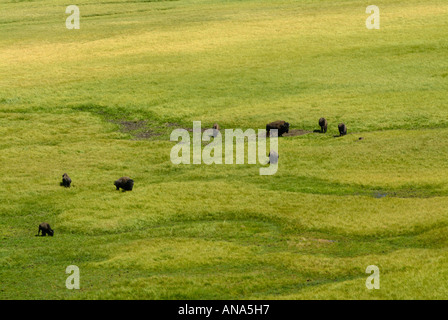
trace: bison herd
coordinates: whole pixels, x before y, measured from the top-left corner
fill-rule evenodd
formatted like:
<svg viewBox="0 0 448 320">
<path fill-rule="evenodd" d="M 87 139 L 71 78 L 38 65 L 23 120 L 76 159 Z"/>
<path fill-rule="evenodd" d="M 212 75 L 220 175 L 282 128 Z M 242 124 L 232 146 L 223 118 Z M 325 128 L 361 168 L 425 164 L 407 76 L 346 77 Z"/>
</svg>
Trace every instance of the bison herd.
<svg viewBox="0 0 448 320">
<path fill-rule="evenodd" d="M 326 133 L 327 131 L 328 122 L 327 121 L 325 118 L 320 118 L 318 123 L 321 128 L 320 132 L 322 133 Z M 339 135 L 342 136 L 347 134 L 347 128 L 345 124 L 344 123 L 340 123 L 338 126 Z"/>
<path fill-rule="evenodd" d="M 131 178 L 127 177 L 122 177 L 117 180 L 114 183 L 117 191 L 121 188 L 123 192 L 128 191 L 132 191 L 134 183 L 134 182 Z M 54 230 L 52 230 L 49 224 L 45 222 L 44 222 L 39 225 L 38 230 L 38 234 L 35 236 L 39 236 L 41 232 L 41 236 L 46 236 L 48 233 L 49 237 L 54 235 Z M 66 172 L 62 176 L 62 182 L 60 182 L 60 186 L 62 186 L 66 188 L 70 188 L 72 180 L 71 179 Z"/>
<path fill-rule="evenodd" d="M 279 130 L 278 131 L 278 136 L 282 136 L 285 133 L 289 133 L 289 128 L 290 124 L 287 122 L 280 120 L 279 120 L 267 124 L 266 126 L 267 136 L 270 136 L 270 130 L 275 129 Z M 321 128 L 320 131 L 322 133 L 326 133 L 327 131 L 328 123 L 326 119 L 322 117 L 322 118 L 319 119 L 318 123 Z M 347 128 L 345 124 L 343 123 L 338 124 L 339 136 L 342 136 L 347 134 Z"/>
<path fill-rule="evenodd" d="M 277 129 L 278 131 L 278 136 L 281 136 L 285 133 L 289 133 L 290 123 L 280 120 L 266 124 L 266 128 L 267 136 L 270 136 L 270 130 Z M 114 183 L 116 190 L 122 189 L 123 192 L 128 191 L 132 191 L 134 185 L 134 181 L 128 177 L 122 177 L 117 180 Z M 48 223 L 42 222 L 38 228 L 38 232 L 37 237 L 41 233 L 42 236 L 47 236 L 45 235 L 54 236 L 54 232 Z M 72 181 L 68 174 L 64 173 L 62 176 L 62 181 L 60 185 L 66 188 L 70 188 Z M 326 133 L 328 124 L 327 120 L 324 118 L 320 118 L 318 122 L 319 126 L 321 127 L 320 132 L 322 133 Z M 347 126 L 343 123 L 338 124 L 339 136 L 347 135 Z M 272 151 L 269 155 L 269 163 L 275 164 L 278 160 L 279 156 L 276 152 Z M 219 125 L 216 122 L 213 126 L 214 131 L 213 136 L 216 137 L 220 129 Z"/>
</svg>

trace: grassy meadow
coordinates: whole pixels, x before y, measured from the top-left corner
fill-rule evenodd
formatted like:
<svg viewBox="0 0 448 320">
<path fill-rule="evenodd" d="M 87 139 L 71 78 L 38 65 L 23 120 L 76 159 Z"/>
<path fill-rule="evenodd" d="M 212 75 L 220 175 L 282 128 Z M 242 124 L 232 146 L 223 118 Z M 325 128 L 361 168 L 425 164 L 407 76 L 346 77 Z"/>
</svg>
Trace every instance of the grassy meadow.
<svg viewBox="0 0 448 320">
<path fill-rule="evenodd" d="M 0 0 L 0 299 L 448 299 L 448 4 L 447 0 L 379 0 L 374 3 L 351 0 L 189 0 L 167 1 L 129 0 L 29 0 Z M 194 120 L 209 128 L 216 121 L 223 128 L 265 128 L 266 123 L 281 119 L 290 122 L 291 129 L 306 130 L 312 133 L 279 138 L 279 170 L 274 176 L 259 176 L 260 165 L 173 165 L 170 160 L 170 132 L 175 128 L 191 128 Z M 80 30 L 67 30 L 65 8 L 75 3 L 81 10 Z M 379 31 L 366 29 L 366 6 L 373 4 L 380 8 L 381 24 Z M 66 290 L 66 266 L 79 266 L 81 290 Z M 375 264 L 380 270 L 380 290 L 366 289 L 366 266 Z M 133 192 L 117 192 L 112 182 L 122 176 L 131 176 L 136 183 Z M 55 237 L 35 237 L 39 223 L 46 221 L 55 229 Z M 327 134 L 313 133 L 323 115 L 330 122 Z M 71 189 L 59 187 L 62 173 L 67 172 L 73 180 Z M 346 123 L 349 135 L 336 138 L 338 122 Z"/>
</svg>

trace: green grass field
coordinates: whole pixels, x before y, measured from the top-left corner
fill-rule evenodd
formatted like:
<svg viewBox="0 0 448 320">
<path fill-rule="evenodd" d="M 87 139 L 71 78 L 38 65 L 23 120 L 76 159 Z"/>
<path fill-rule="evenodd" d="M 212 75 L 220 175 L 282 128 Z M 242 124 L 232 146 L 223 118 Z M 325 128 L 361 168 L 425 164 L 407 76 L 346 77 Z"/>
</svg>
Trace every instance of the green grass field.
<svg viewBox="0 0 448 320">
<path fill-rule="evenodd" d="M 0 11 L 0 299 L 448 299 L 448 2 L 444 0 L 379 0 L 373 3 L 353 0 L 185 0 L 171 1 L 125 0 L 77 0 L 1 0 Z M 279 139 L 280 168 L 274 176 L 259 176 L 260 165 L 172 165 L 170 133 L 175 127 L 192 128 L 192 121 L 201 121 L 205 128 L 217 121 L 222 128 L 264 128 L 266 123 L 280 119 L 288 121 L 293 129 L 315 131 L 322 115 L 330 121 L 327 134 L 313 133 Z M 65 29 L 66 6 L 77 4 L 81 11 L 80 30 Z M 365 9 L 372 3 L 380 8 L 381 30 L 367 30 Z M 81 276 L 81 290 L 66 290 L 66 266 L 78 265 Z M 379 266 L 381 289 L 369 291 L 365 286 L 367 265 Z M 124 175 L 135 179 L 133 192 L 116 192 L 113 181 Z M 49 222 L 55 231 L 55 237 L 35 237 L 39 222 Z M 67 189 L 58 186 L 63 172 L 70 174 L 74 187 Z M 349 135 L 334 139 L 339 121 L 347 125 Z"/>
</svg>

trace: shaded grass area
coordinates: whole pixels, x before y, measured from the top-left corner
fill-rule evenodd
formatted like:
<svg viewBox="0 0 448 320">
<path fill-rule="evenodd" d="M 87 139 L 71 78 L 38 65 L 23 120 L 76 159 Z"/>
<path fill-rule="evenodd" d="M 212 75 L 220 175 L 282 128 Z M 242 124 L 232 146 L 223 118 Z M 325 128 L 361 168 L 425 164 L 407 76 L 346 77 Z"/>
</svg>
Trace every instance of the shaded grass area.
<svg viewBox="0 0 448 320">
<path fill-rule="evenodd" d="M 258 184 L 270 190 L 307 193 L 326 194 L 354 196 L 369 196 L 377 198 L 389 197 L 410 198 L 423 198 L 443 196 L 448 196 L 444 189 L 445 185 L 441 183 L 439 186 L 429 185 L 417 185 L 411 184 L 398 186 L 394 188 L 387 189 L 383 187 L 370 186 L 354 184 L 350 185 L 334 182 L 313 177 L 308 177 L 307 176 L 290 178 L 284 177 L 278 177 L 270 179 L 268 183 L 264 181 L 258 181 Z"/>
</svg>

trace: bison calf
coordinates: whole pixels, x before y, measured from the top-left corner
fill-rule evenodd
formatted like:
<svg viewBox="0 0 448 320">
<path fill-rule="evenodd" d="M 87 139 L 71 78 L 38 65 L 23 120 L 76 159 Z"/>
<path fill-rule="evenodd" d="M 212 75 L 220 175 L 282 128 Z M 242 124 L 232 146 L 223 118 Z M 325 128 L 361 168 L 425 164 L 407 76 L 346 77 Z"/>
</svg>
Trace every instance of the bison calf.
<svg viewBox="0 0 448 320">
<path fill-rule="evenodd" d="M 62 183 L 61 181 L 60 185 L 65 187 L 68 188 L 70 187 L 72 181 L 70 177 L 65 173 L 62 176 Z"/>
<path fill-rule="evenodd" d="M 326 133 L 327 131 L 327 120 L 323 117 L 319 119 L 319 125 L 321 128 L 321 133 Z"/>
<path fill-rule="evenodd" d="M 289 131 L 289 123 L 284 121 L 278 120 L 279 121 L 272 122 L 266 125 L 266 127 L 267 135 L 270 136 L 270 130 L 273 129 L 277 129 L 278 131 L 278 136 L 282 136 L 284 133 L 288 133 Z"/>
<path fill-rule="evenodd" d="M 41 232 L 42 236 L 46 236 L 48 234 L 49 236 L 53 236 L 54 234 L 54 230 L 52 230 L 49 224 L 44 222 L 40 224 L 38 228 L 38 234 L 35 236 L 39 236 L 39 232 L 40 234 Z"/>
<path fill-rule="evenodd" d="M 115 181 L 114 184 L 116 186 L 116 190 L 123 189 L 123 191 L 132 191 L 134 183 L 134 182 L 131 178 L 127 177 L 121 177 L 121 178 Z"/>
<path fill-rule="evenodd" d="M 217 137 L 220 129 L 219 125 L 216 123 L 214 123 L 213 128 L 213 135 L 212 135 L 214 138 Z"/>
<path fill-rule="evenodd" d="M 347 133 L 347 128 L 345 124 L 344 123 L 340 123 L 338 126 L 338 131 L 339 129 L 340 136 L 346 135 Z"/>
</svg>

